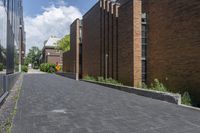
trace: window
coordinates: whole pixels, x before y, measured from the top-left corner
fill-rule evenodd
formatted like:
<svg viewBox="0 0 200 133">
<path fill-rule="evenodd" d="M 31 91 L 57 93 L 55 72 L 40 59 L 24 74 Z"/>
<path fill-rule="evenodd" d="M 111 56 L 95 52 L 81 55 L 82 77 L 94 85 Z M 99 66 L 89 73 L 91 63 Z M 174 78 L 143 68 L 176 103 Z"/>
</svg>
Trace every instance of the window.
<svg viewBox="0 0 200 133">
<path fill-rule="evenodd" d="M 142 45 L 142 58 L 146 58 L 147 54 L 147 46 L 146 45 Z"/>
<path fill-rule="evenodd" d="M 148 14 L 144 13 L 142 15 L 142 30 L 141 28 L 142 32 L 142 83 L 143 81 L 145 84 L 147 76 L 146 72 L 147 70 L 146 64 L 147 64 L 146 58 L 147 56 L 147 50 L 148 40 L 147 36 L 148 38 L 147 33 L 147 15 Z"/>
</svg>

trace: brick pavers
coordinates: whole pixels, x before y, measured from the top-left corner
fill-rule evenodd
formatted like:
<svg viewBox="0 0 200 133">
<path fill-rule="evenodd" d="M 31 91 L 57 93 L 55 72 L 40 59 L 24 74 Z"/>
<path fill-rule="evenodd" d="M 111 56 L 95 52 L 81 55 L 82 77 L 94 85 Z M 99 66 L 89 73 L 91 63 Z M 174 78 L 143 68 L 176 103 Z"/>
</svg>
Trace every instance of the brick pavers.
<svg viewBox="0 0 200 133">
<path fill-rule="evenodd" d="M 200 133 L 200 112 L 198 111 L 186 108 L 176 105 L 127 93 L 109 88 L 85 82 L 69 79 L 55 75 L 45 74 L 26 74 L 24 77 L 17 113 L 14 122 L 12 132 L 15 133 Z"/>
</svg>

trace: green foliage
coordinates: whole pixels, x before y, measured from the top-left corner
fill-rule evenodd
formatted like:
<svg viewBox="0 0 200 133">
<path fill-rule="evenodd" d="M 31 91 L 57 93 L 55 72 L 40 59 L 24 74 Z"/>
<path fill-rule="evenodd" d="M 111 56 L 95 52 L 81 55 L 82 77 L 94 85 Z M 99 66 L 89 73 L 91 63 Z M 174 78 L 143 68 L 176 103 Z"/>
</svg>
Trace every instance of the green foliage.
<svg viewBox="0 0 200 133">
<path fill-rule="evenodd" d="M 0 63 L 0 71 L 3 71 L 3 65 L 4 64 Z"/>
<path fill-rule="evenodd" d="M 27 65 L 31 64 L 31 59 L 27 56 L 26 58 L 25 56 L 24 65 L 29 66 Z"/>
<path fill-rule="evenodd" d="M 182 104 L 183 104 L 191 106 L 192 105 L 192 101 L 189 93 L 187 92 L 185 92 L 182 96 L 182 100 L 181 98 Z"/>
<path fill-rule="evenodd" d="M 169 89 L 164 86 L 163 83 L 161 83 L 157 78 L 156 80 L 155 78 L 154 83 L 152 83 L 150 88 L 148 88 L 148 86 L 147 85 L 143 83 L 141 87 L 145 89 L 149 89 L 158 91 L 165 92 L 169 92 Z M 192 106 L 193 103 L 190 95 L 188 92 L 184 92 L 181 98 L 182 104 L 189 105 L 187 106 Z"/>
<path fill-rule="evenodd" d="M 98 76 L 97 81 L 101 82 L 105 82 L 107 81 L 103 78 L 105 77 L 99 77 Z"/>
<path fill-rule="evenodd" d="M 158 91 L 165 92 L 169 92 L 169 89 L 162 83 L 157 79 L 155 79 L 153 83 L 152 83 L 150 87 L 148 86 L 144 83 L 141 83 L 143 84 L 139 86 L 139 88 L 148 89 Z"/>
<path fill-rule="evenodd" d="M 153 83 L 152 83 L 150 87 L 148 86 L 144 83 L 143 83 L 138 87 L 140 88 L 153 90 L 158 91 L 165 92 L 169 92 L 169 89 L 165 86 L 163 85 L 165 84 L 161 83 L 158 79 L 155 79 Z"/>
<path fill-rule="evenodd" d="M 31 47 L 33 48 L 29 49 L 29 52 L 26 58 L 25 59 L 25 65 L 29 66 L 28 65 L 28 64 L 32 64 L 34 68 L 34 66 L 39 66 L 39 60 L 42 52 L 41 51 L 38 47 Z"/>
<path fill-rule="evenodd" d="M 141 88 L 146 89 L 148 89 L 148 87 L 145 83 L 141 83 L 143 84 L 139 87 Z"/>
<path fill-rule="evenodd" d="M 88 75 L 82 78 L 85 80 L 94 81 L 95 81 L 97 80 L 93 77 Z"/>
<path fill-rule="evenodd" d="M 105 81 L 105 83 L 113 84 L 118 85 L 122 85 L 122 84 L 115 80 L 111 78 L 107 78 L 109 79 L 104 79 Z M 100 81 L 99 80 L 99 82 L 100 82 Z"/>
<path fill-rule="evenodd" d="M 46 72 L 44 71 L 46 71 L 46 67 L 45 63 L 41 64 L 40 65 L 40 71 Z"/>
<path fill-rule="evenodd" d="M 40 65 L 40 71 L 51 73 L 55 73 L 56 71 L 56 65 L 54 64 L 44 63 Z"/>
<path fill-rule="evenodd" d="M 163 92 L 167 92 L 169 90 L 162 84 L 164 83 L 161 83 L 157 78 L 156 80 L 155 78 L 154 83 L 152 83 L 150 89 Z"/>
<path fill-rule="evenodd" d="M 59 41 L 58 42 L 56 45 L 56 48 L 59 50 L 61 50 L 65 52 L 70 50 L 70 35 L 67 35 Z"/>
<path fill-rule="evenodd" d="M 122 85 L 122 84 L 115 80 L 111 78 L 106 79 L 103 77 L 97 77 L 97 79 L 91 76 L 87 76 L 89 75 L 86 76 L 82 79 L 86 80 L 98 82 L 103 83 L 113 84 L 118 85 Z"/>
<path fill-rule="evenodd" d="M 28 72 L 28 67 L 24 65 L 22 67 L 22 72 Z"/>
</svg>

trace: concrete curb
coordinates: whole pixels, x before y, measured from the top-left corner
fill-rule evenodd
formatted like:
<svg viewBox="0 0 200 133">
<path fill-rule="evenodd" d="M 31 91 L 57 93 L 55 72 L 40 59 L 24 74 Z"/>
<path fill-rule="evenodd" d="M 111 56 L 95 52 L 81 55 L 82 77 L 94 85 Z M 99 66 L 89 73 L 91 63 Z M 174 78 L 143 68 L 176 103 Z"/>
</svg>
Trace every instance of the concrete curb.
<svg viewBox="0 0 200 133">
<path fill-rule="evenodd" d="M 200 108 L 195 107 L 182 104 L 179 105 L 184 108 L 188 108 L 196 111 L 200 111 Z"/>
<path fill-rule="evenodd" d="M 155 91 L 151 90 L 136 88 L 128 86 L 123 86 L 111 84 L 107 84 L 99 82 L 90 81 L 86 80 L 80 80 L 82 81 L 96 84 L 101 85 L 107 87 L 108 87 L 122 91 L 129 92 L 127 93 L 132 93 L 138 95 L 147 97 L 158 100 L 164 101 L 175 104 L 180 105 L 181 105 L 181 96 L 182 95 L 178 94 L 163 92 Z"/>
</svg>

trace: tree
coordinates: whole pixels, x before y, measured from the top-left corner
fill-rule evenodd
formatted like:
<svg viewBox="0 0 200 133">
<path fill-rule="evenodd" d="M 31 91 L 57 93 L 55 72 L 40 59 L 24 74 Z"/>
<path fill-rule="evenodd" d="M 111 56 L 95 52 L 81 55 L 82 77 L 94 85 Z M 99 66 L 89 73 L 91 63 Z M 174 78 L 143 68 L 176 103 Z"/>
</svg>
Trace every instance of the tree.
<svg viewBox="0 0 200 133">
<path fill-rule="evenodd" d="M 29 52 L 26 58 L 25 59 L 25 63 L 26 65 L 31 64 L 33 65 L 33 69 L 34 68 L 39 66 L 39 60 L 42 52 L 41 51 L 38 47 L 31 47 L 33 48 L 29 49 Z"/>
<path fill-rule="evenodd" d="M 61 50 L 65 52 L 70 50 L 70 35 L 65 35 L 67 36 L 63 36 L 65 37 L 63 38 L 59 41 L 58 42 L 56 45 L 56 48 L 59 50 Z"/>
</svg>

